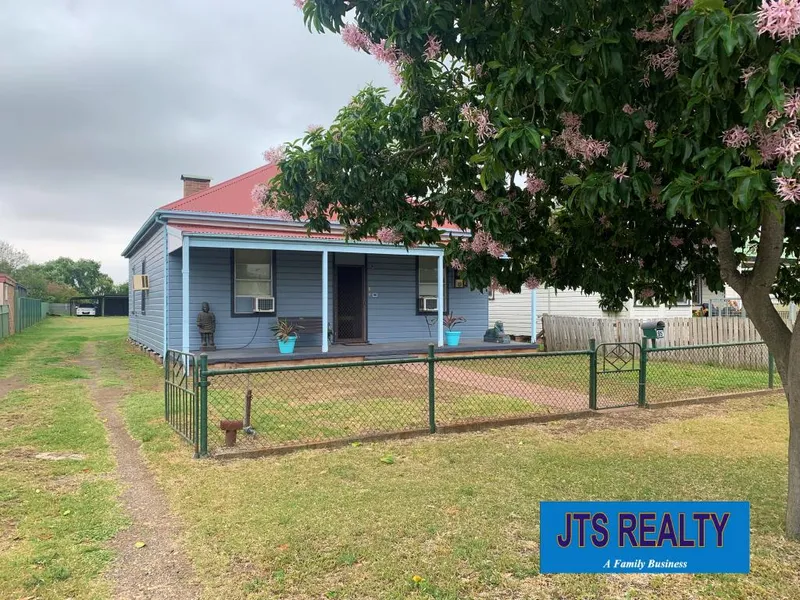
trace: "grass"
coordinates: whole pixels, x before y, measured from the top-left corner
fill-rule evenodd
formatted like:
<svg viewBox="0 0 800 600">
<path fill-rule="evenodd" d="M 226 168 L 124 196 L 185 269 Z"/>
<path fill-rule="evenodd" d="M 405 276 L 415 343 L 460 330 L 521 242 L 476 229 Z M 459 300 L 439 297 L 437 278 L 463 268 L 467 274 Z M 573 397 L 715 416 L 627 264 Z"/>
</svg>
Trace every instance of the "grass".
<svg viewBox="0 0 800 600">
<path fill-rule="evenodd" d="M 649 403 L 727 393 L 765 390 L 768 386 L 768 374 L 766 369 L 744 368 L 730 368 L 704 363 L 710 356 L 697 355 L 695 362 L 686 362 L 680 359 L 692 359 L 677 352 L 652 355 L 647 367 L 647 398 Z M 519 381 L 521 386 L 532 384 L 549 388 L 567 390 L 586 394 L 588 404 L 589 368 L 589 356 L 548 356 L 543 353 L 539 355 L 509 359 L 466 360 L 446 363 L 460 368 Z M 600 406 L 636 403 L 639 383 L 638 360 L 625 366 L 626 371 L 616 372 L 610 365 L 604 368 L 603 361 L 599 358 L 598 371 L 598 398 Z"/>
<path fill-rule="evenodd" d="M 185 529 L 184 542 L 209 599 L 314 598 L 686 598 L 796 598 L 800 545 L 783 539 L 786 480 L 787 415 L 785 399 L 779 396 L 731 401 L 724 404 L 607 414 L 604 418 L 354 446 L 334 451 L 304 451 L 281 457 L 225 462 L 192 459 L 189 447 L 163 422 L 163 370 L 124 342 L 123 326 L 98 319 L 76 324 L 70 319 L 42 325 L 34 331 L 47 352 L 28 346 L 17 353 L 15 372 L 42 379 L 0 401 L 0 428 L 11 427 L 12 442 L 0 437 L 0 508 L 3 526 L 14 523 L 0 559 L 0 597 L 94 598 L 108 593 L 99 575 L 109 559 L 103 543 L 123 522 L 114 504 L 114 487 L 105 478 L 112 468 L 101 430 L 86 401 L 82 379 L 63 379 L 75 351 L 84 341 L 66 340 L 62 349 L 58 337 L 82 337 L 96 342 L 103 365 L 101 385 L 127 386 L 123 409 L 130 433 L 142 442 L 147 460 Z M 543 576 L 538 573 L 539 501 L 550 499 L 744 499 L 752 503 L 752 572 L 745 576 Z M 29 449 L 85 452 L 83 463 L 40 463 L 22 459 Z M 330 389 L 323 386 L 292 396 L 290 406 L 311 410 Z M 63 357 L 40 373 L 28 365 L 54 353 Z M 394 382 L 378 378 L 399 399 Z"/>
<path fill-rule="evenodd" d="M 74 362 L 87 340 L 119 338 L 125 325 L 121 318 L 111 327 L 99 328 L 99 323 L 50 319 L 0 343 L 0 380 L 14 376 L 19 388 L 0 398 L 0 560 L 0 598 L 107 598 L 111 590 L 101 576 L 112 557 L 106 542 L 126 523 L 117 501 L 118 488 L 111 477 L 114 467 L 103 427 L 96 416 L 85 387 L 86 371 Z M 48 461 L 35 458 L 36 454 L 44 452 L 83 455 L 83 460 Z"/>
<path fill-rule="evenodd" d="M 479 433 L 354 446 L 334 451 L 305 451 L 282 457 L 222 463 L 191 459 L 189 449 L 162 420 L 161 369 L 117 340 L 102 343 L 104 360 L 135 388 L 123 406 L 131 433 L 143 441 L 146 456 L 177 513 L 187 525 L 187 548 L 206 587 L 206 598 L 509 598 L 792 598 L 799 583 L 800 546 L 781 537 L 785 506 L 787 423 L 785 400 L 779 397 L 730 401 L 724 405 L 620 413 L 598 420 L 510 428 Z M 745 576 L 542 576 L 538 574 L 538 501 L 547 499 L 743 499 L 752 502 L 752 574 Z"/>
</svg>

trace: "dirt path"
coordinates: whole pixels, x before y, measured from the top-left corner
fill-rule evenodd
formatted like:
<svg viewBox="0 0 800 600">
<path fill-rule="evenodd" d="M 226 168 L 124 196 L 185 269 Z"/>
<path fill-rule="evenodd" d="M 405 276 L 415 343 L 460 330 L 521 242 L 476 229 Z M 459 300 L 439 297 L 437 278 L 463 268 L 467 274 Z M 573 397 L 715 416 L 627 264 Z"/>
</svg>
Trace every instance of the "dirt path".
<svg viewBox="0 0 800 600">
<path fill-rule="evenodd" d="M 25 388 L 27 385 L 19 376 L 13 376 L 8 378 L 0 378 L 0 399 L 4 398 L 8 394 L 14 391 Z"/>
<path fill-rule="evenodd" d="M 153 476 L 146 466 L 139 450 L 139 443 L 132 438 L 125 427 L 118 405 L 126 391 L 124 387 L 100 387 L 97 383 L 100 377 L 101 366 L 96 356 L 96 347 L 89 343 L 80 362 L 92 374 L 89 384 L 92 399 L 105 425 L 117 465 L 117 477 L 123 488 L 121 498 L 132 523 L 130 527 L 118 533 L 112 544 L 117 557 L 108 576 L 113 582 L 115 600 L 137 600 L 152 599 L 193 600 L 199 598 L 201 593 L 195 579 L 191 564 L 179 544 L 180 529 L 176 519 L 169 511 L 166 498 L 157 485 Z M 142 541 L 146 545 L 138 548 Z"/>
<path fill-rule="evenodd" d="M 466 369 L 451 364 L 437 365 L 436 376 L 438 380 L 466 386 L 488 393 L 526 400 L 556 409 L 560 412 L 565 412 L 588 409 L 588 394 L 543 385 L 506 377 L 492 375 Z M 400 364 L 397 368 L 422 374 L 428 366 L 421 364 Z"/>
</svg>

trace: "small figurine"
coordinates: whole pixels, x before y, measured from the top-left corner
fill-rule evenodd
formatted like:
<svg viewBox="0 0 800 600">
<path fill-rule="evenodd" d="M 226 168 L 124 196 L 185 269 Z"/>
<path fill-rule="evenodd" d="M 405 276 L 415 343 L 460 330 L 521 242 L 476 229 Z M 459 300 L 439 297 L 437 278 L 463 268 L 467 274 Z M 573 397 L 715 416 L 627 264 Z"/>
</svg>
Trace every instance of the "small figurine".
<svg viewBox="0 0 800 600">
<path fill-rule="evenodd" d="M 202 302 L 202 311 L 197 316 L 197 326 L 200 332 L 201 338 L 201 351 L 216 350 L 214 337 L 216 326 L 216 321 L 214 313 L 210 311 L 210 305 L 206 302 Z"/>
<path fill-rule="evenodd" d="M 504 326 L 502 322 L 496 321 L 494 327 L 487 330 L 484 336 L 484 341 L 489 342 L 506 344 L 510 343 L 510 336 L 504 333 Z"/>
</svg>

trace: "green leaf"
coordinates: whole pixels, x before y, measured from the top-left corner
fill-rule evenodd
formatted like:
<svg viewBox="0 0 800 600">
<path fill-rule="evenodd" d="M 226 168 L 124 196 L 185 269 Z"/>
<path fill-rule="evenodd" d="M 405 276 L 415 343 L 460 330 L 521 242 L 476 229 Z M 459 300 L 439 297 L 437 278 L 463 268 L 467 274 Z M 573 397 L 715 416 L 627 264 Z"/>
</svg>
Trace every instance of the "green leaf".
<svg viewBox="0 0 800 600">
<path fill-rule="evenodd" d="M 390 465 L 395 463 L 395 459 L 394 456 L 390 455 L 384 455 L 380 460 L 382 463 Z"/>
<path fill-rule="evenodd" d="M 751 168 L 752 167 L 742 166 L 732 170 L 727 174 L 727 178 L 730 179 L 746 177 L 750 177 L 757 174 L 757 171 Z"/>
<path fill-rule="evenodd" d="M 724 0 L 694 0 L 694 9 L 697 10 L 709 11 L 720 10 L 725 10 Z"/>
<path fill-rule="evenodd" d="M 691 10 L 684 11 L 681 15 L 676 21 L 673 30 L 673 35 L 672 39 L 676 40 L 684 28 L 697 16 L 693 9 L 689 9 Z"/>
<path fill-rule="evenodd" d="M 136 543 L 135 541 L 134 547 L 138 549 L 144 548 L 147 544 L 145 542 L 141 541 L 137 541 Z"/>
<path fill-rule="evenodd" d="M 569 49 L 571 56 L 582 56 L 584 52 L 585 48 L 580 44 L 574 41 L 570 45 Z"/>
<path fill-rule="evenodd" d="M 570 187 L 574 187 L 579 185 L 582 183 L 582 179 L 578 176 L 574 174 L 570 174 L 565 176 L 561 179 L 561 183 L 566 186 Z"/>
</svg>

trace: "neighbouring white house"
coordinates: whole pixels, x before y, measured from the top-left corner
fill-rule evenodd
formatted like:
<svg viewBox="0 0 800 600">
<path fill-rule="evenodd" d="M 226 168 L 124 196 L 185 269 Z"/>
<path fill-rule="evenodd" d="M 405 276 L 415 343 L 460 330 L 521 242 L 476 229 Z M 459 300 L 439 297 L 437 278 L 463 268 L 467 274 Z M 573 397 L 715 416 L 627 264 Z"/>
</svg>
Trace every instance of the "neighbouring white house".
<svg viewBox="0 0 800 600">
<path fill-rule="evenodd" d="M 684 303 L 674 306 L 661 305 L 653 307 L 639 305 L 638 301 L 630 300 L 621 312 L 615 313 L 605 311 L 600 308 L 600 294 L 586 294 L 579 290 L 557 290 L 553 288 L 542 288 L 533 291 L 525 288 L 519 294 L 505 294 L 498 292 L 491 294 L 489 298 L 489 320 L 490 326 L 498 321 L 503 322 L 506 333 L 516 336 L 531 336 L 533 340 L 541 329 L 541 319 L 544 314 L 564 316 L 595 318 L 625 318 L 650 319 L 680 317 L 691 317 L 694 309 L 706 305 L 717 305 L 731 299 L 738 300 L 739 296 L 727 285 L 724 292 L 711 292 L 704 280 L 699 279 L 694 290 L 693 297 Z M 535 315 L 535 328 L 533 327 L 534 321 L 531 315 Z"/>
</svg>

